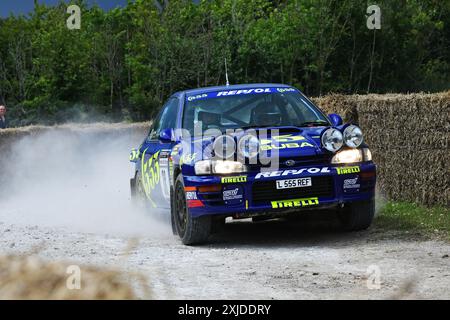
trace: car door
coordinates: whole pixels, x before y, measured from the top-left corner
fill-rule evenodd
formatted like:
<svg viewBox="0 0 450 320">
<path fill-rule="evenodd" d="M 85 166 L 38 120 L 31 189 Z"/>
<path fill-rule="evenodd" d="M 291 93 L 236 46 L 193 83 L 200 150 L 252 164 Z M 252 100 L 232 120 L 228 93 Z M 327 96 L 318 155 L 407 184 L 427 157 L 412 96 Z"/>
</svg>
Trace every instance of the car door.
<svg viewBox="0 0 450 320">
<path fill-rule="evenodd" d="M 167 140 L 161 141 L 160 136 L 161 132 L 166 129 L 175 129 L 177 124 L 179 107 L 180 100 L 176 97 L 171 97 L 163 107 L 161 111 L 154 121 L 148 136 L 140 148 L 141 159 L 140 168 L 141 180 L 145 194 L 152 206 L 158 208 L 170 208 L 170 185 L 168 157 L 175 142 Z"/>
</svg>

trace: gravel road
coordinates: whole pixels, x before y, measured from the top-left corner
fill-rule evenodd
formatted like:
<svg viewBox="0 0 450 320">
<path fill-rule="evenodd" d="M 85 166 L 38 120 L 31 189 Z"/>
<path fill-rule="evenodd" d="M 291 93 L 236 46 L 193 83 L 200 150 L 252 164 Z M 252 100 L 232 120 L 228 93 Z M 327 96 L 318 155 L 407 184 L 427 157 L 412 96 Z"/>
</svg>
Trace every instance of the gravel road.
<svg viewBox="0 0 450 320">
<path fill-rule="evenodd" d="M 161 226 L 160 233 L 132 239 L 126 236 L 113 236 L 80 232 L 72 232 L 63 228 L 17 225 L 6 223 L 0 223 L 0 246 L 4 253 L 26 254 L 32 252 L 46 259 L 68 261 L 77 264 L 92 264 L 142 274 L 146 277 L 151 288 L 151 296 L 145 293 L 137 282 L 136 289 L 141 298 L 170 299 L 383 299 L 387 298 L 430 299 L 450 299 L 450 293 L 450 244 L 437 241 L 419 241 L 384 232 L 375 228 L 367 232 L 344 234 L 329 230 L 279 221 L 272 221 L 255 224 L 244 222 L 228 224 L 223 232 L 214 237 L 211 244 L 198 247 L 186 247 L 170 235 L 167 227 Z M 369 274 L 375 275 L 378 267 L 380 273 L 378 290 L 375 281 L 371 282 L 373 289 L 368 289 L 367 283 Z M 130 281 L 135 282 L 131 276 Z"/>
<path fill-rule="evenodd" d="M 139 145 L 139 139 L 122 133 L 94 136 L 85 136 L 57 131 L 23 138 L 15 142 L 2 169 L 3 181 L 0 187 L 0 254 L 36 254 L 44 259 L 66 261 L 82 265 L 94 265 L 123 270 L 126 274 L 133 273 L 144 275 L 151 289 L 150 297 L 133 275 L 129 276 L 141 298 L 164 299 L 375 299 L 400 298 L 450 299 L 450 244 L 436 240 L 426 241 L 419 235 L 407 235 L 383 231 L 375 226 L 366 232 L 347 234 L 336 231 L 332 221 L 319 223 L 306 217 L 298 222 L 271 221 L 252 223 L 245 221 L 228 223 L 223 231 L 215 236 L 209 245 L 194 247 L 183 246 L 170 232 L 169 226 L 132 207 L 129 196 L 129 179 L 133 173 L 128 160 L 129 149 Z"/>
</svg>

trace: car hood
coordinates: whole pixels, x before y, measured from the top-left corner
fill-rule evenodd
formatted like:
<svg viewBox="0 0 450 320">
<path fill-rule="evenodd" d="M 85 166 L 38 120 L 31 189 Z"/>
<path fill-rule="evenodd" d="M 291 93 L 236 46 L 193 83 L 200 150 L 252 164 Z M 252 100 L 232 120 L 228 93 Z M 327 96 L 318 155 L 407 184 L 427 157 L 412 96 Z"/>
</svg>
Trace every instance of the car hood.
<svg viewBox="0 0 450 320">
<path fill-rule="evenodd" d="M 325 154 L 327 151 L 321 148 L 321 143 L 320 141 L 321 133 L 329 127 L 306 127 L 302 128 L 294 127 L 282 127 L 278 128 L 272 128 L 241 130 L 237 132 L 228 134 L 235 139 L 236 144 L 244 135 L 249 134 L 257 135 L 261 144 L 261 151 L 260 155 L 270 157 L 277 156 L 281 158 L 287 158 L 308 157 Z M 213 144 L 216 138 L 212 137 L 195 138 L 192 144 L 192 148 L 196 154 L 195 158 L 200 159 L 203 154 L 203 160 L 213 154 Z"/>
</svg>

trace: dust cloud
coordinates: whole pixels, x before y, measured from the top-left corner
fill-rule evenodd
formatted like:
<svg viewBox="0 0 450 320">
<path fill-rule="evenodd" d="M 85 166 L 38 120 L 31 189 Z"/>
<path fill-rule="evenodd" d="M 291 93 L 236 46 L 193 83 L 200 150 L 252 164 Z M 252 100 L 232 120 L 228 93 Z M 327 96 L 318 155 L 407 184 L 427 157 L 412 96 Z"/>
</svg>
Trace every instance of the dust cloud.
<svg viewBox="0 0 450 320">
<path fill-rule="evenodd" d="M 127 236 L 146 236 L 165 237 L 170 235 L 169 226 L 146 209 L 138 208 L 131 202 L 129 180 L 132 176 L 134 167 L 128 160 L 129 152 L 132 147 L 138 146 L 142 137 L 112 130 L 100 133 L 77 130 L 51 130 L 44 133 L 21 138 L 12 145 L 11 152 L 0 154 L 0 157 L 8 157 L 0 171 L 3 177 L 0 189 L 0 221 L 6 223 L 50 227 L 62 227 L 72 231 Z"/>
</svg>

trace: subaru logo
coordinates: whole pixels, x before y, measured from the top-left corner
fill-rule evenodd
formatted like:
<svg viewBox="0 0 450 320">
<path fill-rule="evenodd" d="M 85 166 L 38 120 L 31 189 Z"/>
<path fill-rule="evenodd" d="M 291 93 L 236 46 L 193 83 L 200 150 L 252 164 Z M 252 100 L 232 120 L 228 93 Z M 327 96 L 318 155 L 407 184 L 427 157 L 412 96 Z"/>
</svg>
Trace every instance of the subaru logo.
<svg viewBox="0 0 450 320">
<path fill-rule="evenodd" d="M 288 166 L 291 167 L 295 165 L 295 161 L 293 160 L 288 160 L 284 163 Z"/>
</svg>

